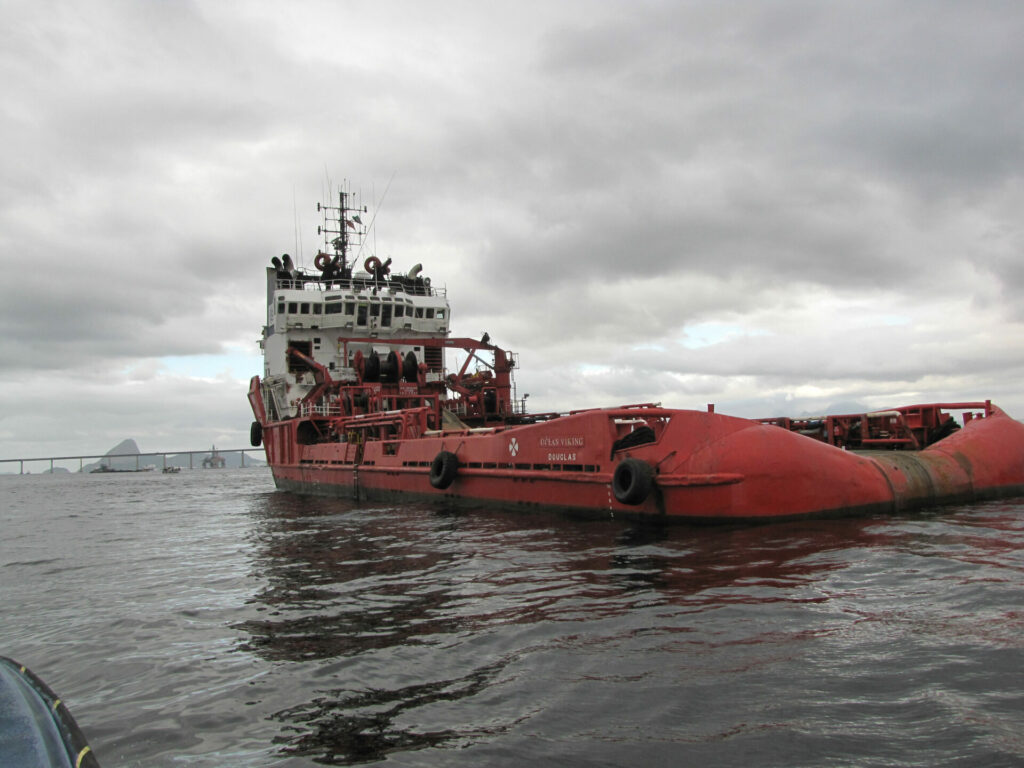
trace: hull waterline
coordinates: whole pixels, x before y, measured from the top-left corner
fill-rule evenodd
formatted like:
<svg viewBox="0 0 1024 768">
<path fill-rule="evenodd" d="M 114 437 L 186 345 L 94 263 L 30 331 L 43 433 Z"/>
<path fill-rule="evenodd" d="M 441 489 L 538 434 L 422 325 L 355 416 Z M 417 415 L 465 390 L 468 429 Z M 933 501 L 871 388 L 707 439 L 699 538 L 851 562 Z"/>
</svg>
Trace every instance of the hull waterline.
<svg viewBox="0 0 1024 768">
<path fill-rule="evenodd" d="M 767 424 L 705 412 L 648 408 L 583 412 L 534 425 L 505 428 L 487 433 L 457 432 L 390 444 L 365 444 L 358 464 L 351 447 L 344 444 L 299 446 L 292 443 L 285 423 L 277 439 L 273 427 L 267 431 L 268 454 L 278 488 L 292 492 L 360 499 L 435 499 L 468 504 L 520 508 L 540 508 L 598 516 L 639 516 L 695 522 L 751 521 L 815 516 L 893 513 L 925 506 L 1024 494 L 1024 426 L 995 408 L 989 417 L 970 420 L 964 429 L 921 451 L 846 450 Z M 629 458 L 654 467 L 650 491 L 637 503 L 619 502 L 614 491 L 615 469 Z M 642 417 L 662 422 L 661 435 L 653 442 L 613 452 L 615 423 Z M 458 457 L 458 469 L 449 487 L 436 489 L 429 481 L 433 459 L 446 451 Z M 273 445 L 293 447 L 291 462 L 277 457 Z"/>
</svg>

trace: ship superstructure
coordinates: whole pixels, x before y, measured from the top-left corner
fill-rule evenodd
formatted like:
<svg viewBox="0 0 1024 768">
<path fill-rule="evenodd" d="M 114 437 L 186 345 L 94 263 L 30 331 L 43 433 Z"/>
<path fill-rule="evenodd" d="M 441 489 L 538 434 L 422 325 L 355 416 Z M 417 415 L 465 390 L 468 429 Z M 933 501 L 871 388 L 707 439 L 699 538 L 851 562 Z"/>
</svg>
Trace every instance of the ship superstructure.
<svg viewBox="0 0 1024 768">
<path fill-rule="evenodd" d="M 440 382 L 446 373 L 443 346 L 435 343 L 450 336 L 450 307 L 443 288 L 435 288 L 418 264 L 404 274 L 392 274 L 390 260 L 362 254 L 367 228 L 363 218 L 367 210 L 351 207 L 352 192 L 340 191 L 337 206 L 317 205 L 325 220 L 318 229 L 326 244 L 314 257 L 317 273 L 298 269 L 287 253 L 267 267 L 267 319 L 261 344 L 264 354 L 263 393 L 271 419 L 296 417 L 300 403 L 317 387 L 318 366 L 328 372 L 332 380 L 346 384 L 403 381 L 414 384 L 421 375 L 425 382 Z"/>
</svg>

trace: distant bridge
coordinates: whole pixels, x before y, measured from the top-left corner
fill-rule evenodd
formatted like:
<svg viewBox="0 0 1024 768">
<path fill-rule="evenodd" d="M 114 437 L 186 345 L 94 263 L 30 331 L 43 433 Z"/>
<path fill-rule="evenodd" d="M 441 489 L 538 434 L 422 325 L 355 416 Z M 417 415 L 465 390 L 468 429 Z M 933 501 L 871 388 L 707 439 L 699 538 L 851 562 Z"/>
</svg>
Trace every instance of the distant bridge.
<svg viewBox="0 0 1024 768">
<path fill-rule="evenodd" d="M 49 463 L 49 472 L 53 473 L 57 462 L 78 462 L 78 471 L 82 472 L 87 460 L 91 463 L 99 462 L 111 466 L 109 459 L 135 459 L 135 470 L 142 471 L 148 468 L 163 470 L 170 466 L 183 466 L 176 463 L 169 465 L 166 458 L 188 456 L 188 469 L 195 469 L 197 458 L 199 467 L 208 466 L 223 467 L 216 458 L 224 459 L 234 454 L 239 454 L 241 467 L 246 467 L 246 454 L 251 453 L 263 455 L 265 449 L 248 447 L 240 449 L 207 449 L 192 451 L 172 451 L 122 454 L 91 454 L 72 456 L 38 457 L 9 459 L 0 459 L 0 465 L 17 463 L 19 467 L 18 474 L 25 474 L 25 463 Z M 115 470 L 132 471 L 124 466 L 130 462 L 119 461 Z M 253 466 L 264 463 L 260 461 L 249 465 Z"/>
</svg>

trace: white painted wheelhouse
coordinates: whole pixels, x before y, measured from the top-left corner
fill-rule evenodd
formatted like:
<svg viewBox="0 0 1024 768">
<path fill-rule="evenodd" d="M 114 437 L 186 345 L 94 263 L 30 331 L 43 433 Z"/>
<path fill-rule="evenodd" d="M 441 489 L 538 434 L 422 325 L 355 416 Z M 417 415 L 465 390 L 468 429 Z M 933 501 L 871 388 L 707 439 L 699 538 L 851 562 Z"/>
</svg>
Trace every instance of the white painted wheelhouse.
<svg viewBox="0 0 1024 768">
<path fill-rule="evenodd" d="M 267 316 L 260 344 L 264 355 L 263 397 L 272 421 L 297 415 L 297 403 L 317 385 L 314 367 L 288 351 L 290 347 L 325 367 L 334 381 L 356 382 L 356 366 L 382 369 L 382 376 L 416 380 L 416 368 L 426 365 L 426 381 L 441 381 L 445 376 L 443 348 L 408 343 L 420 338 L 447 338 L 450 333 L 451 309 L 444 289 L 435 288 L 417 265 L 404 274 L 390 274 L 390 259 L 383 263 L 375 256 L 369 256 L 358 266 L 359 249 L 350 264 L 347 252 L 363 244 L 366 230 L 360 218 L 361 210 L 349 206 L 350 192 L 340 192 L 338 206 L 317 206 L 324 214 L 324 225 L 318 229 L 324 236 L 337 235 L 327 243 L 335 255 L 320 251 L 315 261 L 319 274 L 295 268 L 287 254 L 267 268 Z"/>
</svg>

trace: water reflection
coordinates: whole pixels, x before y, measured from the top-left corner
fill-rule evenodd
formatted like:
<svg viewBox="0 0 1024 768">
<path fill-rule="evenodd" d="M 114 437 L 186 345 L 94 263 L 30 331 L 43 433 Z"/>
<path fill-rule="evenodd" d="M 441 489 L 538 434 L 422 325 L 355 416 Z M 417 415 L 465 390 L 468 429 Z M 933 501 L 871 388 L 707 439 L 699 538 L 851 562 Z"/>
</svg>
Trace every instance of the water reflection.
<svg viewBox="0 0 1024 768">
<path fill-rule="evenodd" d="M 276 741 L 283 753 L 339 764 L 374 760 L 396 751 L 464 745 L 493 737 L 532 715 L 525 709 L 505 708 L 483 719 L 472 704 L 506 686 L 536 685 L 535 673 L 519 660 L 541 648 L 545 654 L 578 653 L 588 633 L 598 639 L 647 631 L 719 633 L 726 643 L 736 641 L 735 627 L 714 628 L 712 613 L 727 607 L 787 603 L 798 611 L 843 598 L 844 587 L 830 583 L 831 575 L 852 567 L 868 552 L 951 547 L 950 536 L 968 537 L 972 557 L 1004 546 L 987 531 L 972 534 L 961 525 L 939 532 L 928 518 L 812 521 L 765 526 L 700 528 L 648 525 L 479 510 L 459 511 L 428 505 L 370 508 L 343 501 L 270 494 L 253 505 L 255 570 L 266 587 L 253 598 L 258 617 L 237 625 L 245 637 L 238 647 L 270 661 L 316 663 L 324 673 L 312 676 L 308 700 L 274 714 L 283 731 Z M 789 626 L 793 613 L 777 612 L 764 633 L 807 632 L 800 620 Z M 459 716 L 437 716 L 438 706 L 460 704 Z M 660 623 L 637 628 L 635 616 Z M 811 632 L 832 631 L 820 622 Z"/>
<path fill-rule="evenodd" d="M 394 689 L 372 689 L 355 692 L 339 689 L 330 690 L 304 704 L 277 713 L 274 717 L 296 735 L 278 737 L 274 742 L 281 745 L 281 754 L 316 758 L 318 762 L 329 764 L 349 764 L 380 759 L 390 753 L 440 746 L 450 746 L 499 733 L 507 729 L 500 726 L 486 728 L 425 730 L 414 727 L 398 727 L 397 722 L 404 713 L 439 702 L 451 702 L 476 695 L 489 686 L 504 666 L 504 662 L 498 662 L 455 679 L 411 685 Z"/>
<path fill-rule="evenodd" d="M 445 595 L 428 589 L 410 590 L 409 577 L 422 580 L 425 575 L 451 565 L 459 553 L 400 533 L 415 520 L 402 520 L 398 510 L 355 510 L 342 501 L 301 499 L 281 494 L 268 501 L 268 507 L 255 534 L 258 569 L 267 586 L 255 599 L 266 618 L 238 625 L 251 635 L 244 648 L 272 660 L 297 660 L 333 658 L 416 641 L 417 636 L 455 629 L 456 622 L 436 615 Z"/>
</svg>

